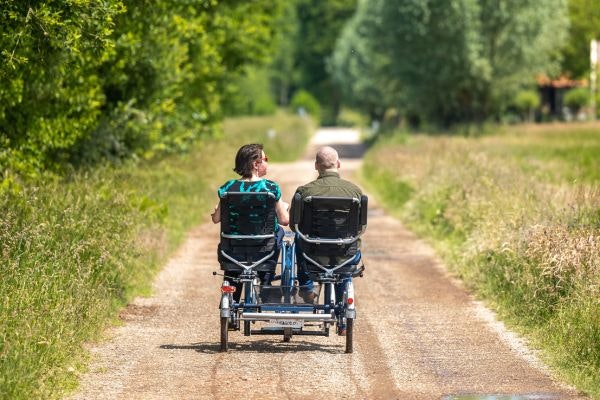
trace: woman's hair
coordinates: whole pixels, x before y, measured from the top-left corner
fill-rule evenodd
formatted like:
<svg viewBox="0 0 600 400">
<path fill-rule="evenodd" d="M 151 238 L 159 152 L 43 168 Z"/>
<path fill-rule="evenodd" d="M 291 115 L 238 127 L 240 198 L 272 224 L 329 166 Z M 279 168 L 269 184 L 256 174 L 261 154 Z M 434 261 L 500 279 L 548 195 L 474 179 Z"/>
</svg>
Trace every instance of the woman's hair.
<svg viewBox="0 0 600 400">
<path fill-rule="evenodd" d="M 262 158 L 263 144 L 248 144 L 241 147 L 238 151 L 235 158 L 235 166 L 233 170 L 244 178 L 252 177 L 253 162 L 257 160 Z"/>
</svg>

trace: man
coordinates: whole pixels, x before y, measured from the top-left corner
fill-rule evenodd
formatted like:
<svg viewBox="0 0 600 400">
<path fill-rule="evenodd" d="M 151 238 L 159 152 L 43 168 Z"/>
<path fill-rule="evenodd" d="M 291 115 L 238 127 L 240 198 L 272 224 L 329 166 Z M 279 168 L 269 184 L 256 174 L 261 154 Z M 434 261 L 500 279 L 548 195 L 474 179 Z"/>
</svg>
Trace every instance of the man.
<svg viewBox="0 0 600 400">
<path fill-rule="evenodd" d="M 358 186 L 346 180 L 340 178 L 339 171 L 340 167 L 340 163 L 337 151 L 331 147 L 327 146 L 319 149 L 316 155 L 315 168 L 319 174 L 317 179 L 297 188 L 296 193 L 300 194 L 302 199 L 311 196 L 334 197 L 348 197 L 361 198 L 362 192 Z M 298 253 L 298 279 L 300 286 L 304 289 L 301 294 L 305 301 L 312 302 L 316 296 L 313 290 L 313 283 L 305 269 L 302 256 Z M 336 301 L 341 301 L 345 282 L 352 277 L 348 277 L 342 282 L 336 286 Z M 290 210 L 294 210 L 294 199 L 292 203 Z M 300 250 L 299 241 L 297 241 L 297 250 Z M 294 217 L 290 214 L 290 221 Z M 344 334 L 343 330 L 340 334 Z"/>
</svg>

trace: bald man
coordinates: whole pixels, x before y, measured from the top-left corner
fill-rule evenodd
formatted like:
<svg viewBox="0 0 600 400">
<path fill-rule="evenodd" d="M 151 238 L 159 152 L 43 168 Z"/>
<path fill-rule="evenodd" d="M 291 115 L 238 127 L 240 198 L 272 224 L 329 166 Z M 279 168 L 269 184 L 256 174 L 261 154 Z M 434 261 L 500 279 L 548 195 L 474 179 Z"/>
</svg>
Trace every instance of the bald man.
<svg viewBox="0 0 600 400">
<path fill-rule="evenodd" d="M 319 149 L 316 154 L 315 167 L 319 174 L 317 179 L 297 188 L 296 193 L 300 194 L 302 199 L 311 196 L 336 197 L 352 197 L 360 199 L 362 194 L 361 188 L 351 182 L 340 178 L 339 171 L 341 165 L 337 151 L 328 145 Z M 298 262 L 298 280 L 302 289 L 300 293 L 306 302 L 312 302 L 317 295 L 313 290 L 313 283 L 304 268 L 303 258 L 300 255 L 296 258 Z M 344 282 L 336 285 L 336 301 L 340 301 L 343 292 Z M 292 200 L 292 204 L 290 208 L 290 221 L 293 218 L 294 200 Z M 338 334 L 345 334 L 345 329 L 342 329 Z M 296 248 L 299 252 L 299 241 L 296 241 L 297 245 Z M 360 246 L 360 240 L 356 243 Z"/>
<path fill-rule="evenodd" d="M 315 168 L 319 174 L 317 179 L 302 186 L 298 187 L 296 192 L 301 194 L 303 199 L 308 196 L 348 197 L 355 197 L 360 198 L 362 192 L 360 188 L 354 184 L 346 180 L 340 178 L 339 172 L 340 166 L 340 162 L 337 151 L 328 145 L 319 149 L 316 155 Z"/>
</svg>

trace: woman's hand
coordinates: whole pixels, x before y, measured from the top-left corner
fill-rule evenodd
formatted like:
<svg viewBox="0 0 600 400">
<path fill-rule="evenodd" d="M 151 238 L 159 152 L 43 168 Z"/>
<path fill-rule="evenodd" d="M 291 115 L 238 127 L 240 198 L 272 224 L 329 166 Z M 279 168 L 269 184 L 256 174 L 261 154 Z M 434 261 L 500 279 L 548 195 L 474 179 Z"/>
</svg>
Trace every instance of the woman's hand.
<svg viewBox="0 0 600 400">
<path fill-rule="evenodd" d="M 220 203 L 217 203 L 214 208 L 213 214 L 212 212 L 211 214 L 211 218 L 214 224 L 221 222 L 220 221 Z"/>
</svg>

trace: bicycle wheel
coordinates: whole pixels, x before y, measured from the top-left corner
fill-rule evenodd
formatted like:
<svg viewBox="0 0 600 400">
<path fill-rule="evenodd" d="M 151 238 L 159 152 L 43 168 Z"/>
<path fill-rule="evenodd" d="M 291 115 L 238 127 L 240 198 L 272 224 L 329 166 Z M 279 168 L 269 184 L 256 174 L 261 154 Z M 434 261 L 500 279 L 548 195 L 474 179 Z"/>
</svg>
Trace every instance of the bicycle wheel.
<svg viewBox="0 0 600 400">
<path fill-rule="evenodd" d="M 353 323 L 354 319 L 352 318 L 347 318 L 346 321 L 346 348 L 345 352 L 348 353 L 353 353 Z"/>
<path fill-rule="evenodd" d="M 228 317 L 222 317 L 220 318 L 221 326 L 221 330 L 220 341 L 221 339 L 220 347 L 220 351 L 225 353 L 228 349 Z"/>
</svg>

